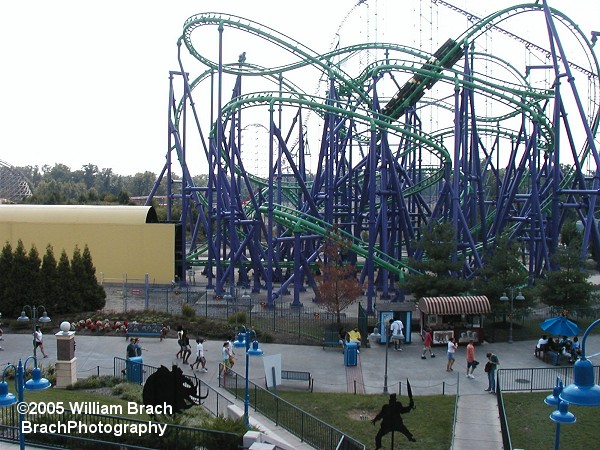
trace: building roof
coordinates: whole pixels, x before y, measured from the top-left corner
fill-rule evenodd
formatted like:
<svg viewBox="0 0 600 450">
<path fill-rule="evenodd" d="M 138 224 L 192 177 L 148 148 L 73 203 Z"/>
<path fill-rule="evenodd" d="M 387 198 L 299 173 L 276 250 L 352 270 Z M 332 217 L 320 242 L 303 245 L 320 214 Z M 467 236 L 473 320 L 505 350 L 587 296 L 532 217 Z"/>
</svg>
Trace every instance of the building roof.
<svg viewBox="0 0 600 450">
<path fill-rule="evenodd" d="M 0 205 L 0 222 L 7 223 L 56 223 L 71 224 L 119 224 L 128 225 L 148 223 L 158 223 L 157 213 L 152 206 L 119 206 L 75 205 Z"/>
<path fill-rule="evenodd" d="M 419 310 L 425 314 L 451 315 L 466 314 L 482 314 L 491 312 L 490 302 L 486 296 L 453 296 L 449 297 L 424 297 L 419 300 Z"/>
</svg>

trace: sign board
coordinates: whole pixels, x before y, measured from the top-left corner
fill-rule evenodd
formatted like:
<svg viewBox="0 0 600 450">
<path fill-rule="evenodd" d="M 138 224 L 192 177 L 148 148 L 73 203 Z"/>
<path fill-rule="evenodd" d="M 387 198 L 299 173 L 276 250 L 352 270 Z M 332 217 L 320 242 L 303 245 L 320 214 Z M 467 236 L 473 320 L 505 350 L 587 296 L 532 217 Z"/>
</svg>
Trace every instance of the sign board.
<svg viewBox="0 0 600 450">
<path fill-rule="evenodd" d="M 263 356 L 263 361 L 265 373 L 267 388 L 270 388 L 281 384 L 281 354 L 271 355 Z"/>
<path fill-rule="evenodd" d="M 132 290 L 132 294 L 135 295 L 139 295 L 141 294 L 141 290 L 138 288 L 133 288 Z"/>
</svg>

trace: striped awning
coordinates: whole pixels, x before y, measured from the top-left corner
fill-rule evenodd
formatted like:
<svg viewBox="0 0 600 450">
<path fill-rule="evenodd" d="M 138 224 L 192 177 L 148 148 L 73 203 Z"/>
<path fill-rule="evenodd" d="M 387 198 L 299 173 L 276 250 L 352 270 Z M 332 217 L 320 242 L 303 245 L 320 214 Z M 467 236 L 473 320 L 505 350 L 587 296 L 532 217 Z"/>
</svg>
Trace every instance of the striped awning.
<svg viewBox="0 0 600 450">
<path fill-rule="evenodd" d="M 449 315 L 468 314 L 481 314 L 491 312 L 490 302 L 486 296 L 453 296 L 449 297 L 424 297 L 419 300 L 419 310 L 425 314 Z"/>
</svg>

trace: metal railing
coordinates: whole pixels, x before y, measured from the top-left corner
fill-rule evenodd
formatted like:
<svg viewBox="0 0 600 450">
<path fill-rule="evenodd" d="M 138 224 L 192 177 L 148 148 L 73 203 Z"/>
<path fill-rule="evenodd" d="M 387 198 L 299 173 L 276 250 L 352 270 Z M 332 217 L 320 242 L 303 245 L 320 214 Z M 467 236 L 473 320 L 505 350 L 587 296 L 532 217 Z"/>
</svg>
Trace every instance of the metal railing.
<svg viewBox="0 0 600 450">
<path fill-rule="evenodd" d="M 561 377 L 565 385 L 573 383 L 573 366 L 567 367 L 528 368 L 499 369 L 497 372 L 496 385 L 496 393 L 498 401 L 498 406 L 504 449 L 512 450 L 512 445 L 506 412 L 504 406 L 503 393 L 509 391 L 516 392 L 521 391 L 552 391 L 556 383 L 557 377 Z M 600 366 L 593 366 L 594 372 L 594 383 L 598 384 L 600 380 Z"/>
<path fill-rule="evenodd" d="M 366 446 L 337 429 L 295 406 L 271 392 L 249 381 L 249 389 L 250 405 L 258 412 L 303 441 L 317 449 L 326 450 L 334 450 L 341 448 L 348 450 L 364 450 Z M 219 379 L 220 386 L 235 395 L 236 399 L 245 399 L 245 378 L 233 370 L 230 373 Z M 218 371 L 222 372 L 223 367 L 221 363 Z"/>
<path fill-rule="evenodd" d="M 554 366 L 545 368 L 524 368 L 502 369 L 498 369 L 498 376 L 502 378 L 502 389 L 504 392 L 511 391 L 551 391 L 556 384 L 556 379 L 559 375 L 566 386 L 573 382 L 573 366 Z M 597 384 L 600 379 L 600 366 L 594 366 L 594 379 Z"/>
</svg>

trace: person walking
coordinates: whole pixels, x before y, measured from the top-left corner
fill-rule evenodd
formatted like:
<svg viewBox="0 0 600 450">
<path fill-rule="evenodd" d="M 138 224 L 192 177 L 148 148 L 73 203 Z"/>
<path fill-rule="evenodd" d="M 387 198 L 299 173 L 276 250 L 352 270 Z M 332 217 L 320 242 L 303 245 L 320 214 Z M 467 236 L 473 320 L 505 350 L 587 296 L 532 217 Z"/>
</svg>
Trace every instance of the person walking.
<svg viewBox="0 0 600 450">
<path fill-rule="evenodd" d="M 188 364 L 188 361 L 191 354 L 191 347 L 189 339 L 189 337 L 186 330 L 183 330 L 182 341 L 183 341 L 182 358 L 184 364 Z"/>
<path fill-rule="evenodd" d="M 222 359 L 221 370 L 219 376 L 219 377 L 223 377 L 225 375 L 229 373 L 230 357 L 229 348 L 230 342 L 226 340 L 223 344 L 222 349 Z"/>
<path fill-rule="evenodd" d="M 43 355 L 43 358 L 47 358 L 48 356 L 45 352 L 43 346 L 43 335 L 40 329 L 40 328 L 39 324 L 35 327 L 34 336 L 34 358 L 36 355 L 36 351 L 38 347 Z"/>
<path fill-rule="evenodd" d="M 459 346 L 455 343 L 455 339 L 451 336 L 448 340 L 447 363 L 447 372 L 449 372 L 454 371 L 452 367 L 455 361 L 455 354 L 458 347 Z"/>
<path fill-rule="evenodd" d="M 488 376 L 488 388 L 484 390 L 491 393 L 495 393 L 495 375 L 497 368 L 499 364 L 499 358 L 493 352 L 489 352 L 486 354 L 488 361 L 484 369 Z"/>
<path fill-rule="evenodd" d="M 394 346 L 394 350 L 398 351 L 402 351 L 401 345 L 401 341 L 404 337 L 403 330 L 404 326 L 401 320 L 397 319 L 392 322 L 390 326 L 391 335 Z"/>
<path fill-rule="evenodd" d="M 177 343 L 179 347 L 179 349 L 177 353 L 176 354 L 176 358 L 179 358 L 178 359 L 182 357 L 184 352 L 184 345 L 183 340 L 184 330 L 182 326 L 178 324 L 177 329 Z"/>
<path fill-rule="evenodd" d="M 424 344 L 423 351 L 421 357 L 421 359 L 426 359 L 426 352 L 429 351 L 431 359 L 435 357 L 435 355 L 432 351 L 431 346 L 432 348 L 432 340 L 433 340 L 432 336 L 431 329 L 427 328 L 425 332 L 423 346 Z"/>
<path fill-rule="evenodd" d="M 206 365 L 206 360 L 204 354 L 205 350 L 203 344 L 205 340 L 201 338 L 197 338 L 196 341 L 197 346 L 196 347 L 196 360 L 189 365 L 194 371 L 194 363 L 196 366 L 197 370 L 200 363 L 202 366 L 200 370 L 202 372 L 207 372 Z"/>
<path fill-rule="evenodd" d="M 471 379 L 475 378 L 473 374 L 476 367 L 475 352 L 474 341 L 470 340 L 466 348 L 466 354 L 467 370 L 466 377 Z"/>
</svg>

